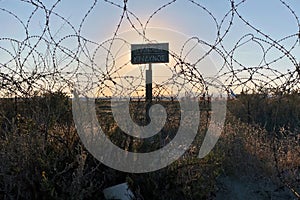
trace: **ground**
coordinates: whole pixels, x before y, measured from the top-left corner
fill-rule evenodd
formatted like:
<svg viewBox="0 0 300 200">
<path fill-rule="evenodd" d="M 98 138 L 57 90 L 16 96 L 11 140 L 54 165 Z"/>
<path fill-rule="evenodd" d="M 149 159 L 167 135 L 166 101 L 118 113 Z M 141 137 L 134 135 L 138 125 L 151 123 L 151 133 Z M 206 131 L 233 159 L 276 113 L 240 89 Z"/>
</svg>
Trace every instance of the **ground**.
<svg viewBox="0 0 300 200">
<path fill-rule="evenodd" d="M 291 193 L 283 186 L 278 186 L 274 183 L 269 180 L 265 180 L 262 178 L 256 178 L 248 176 L 239 177 L 235 176 L 221 176 L 218 180 L 218 186 L 219 190 L 216 195 L 216 200 L 246 200 L 244 199 L 251 200 L 268 200 L 272 199 L 279 200 L 290 200 L 295 199 Z"/>
</svg>

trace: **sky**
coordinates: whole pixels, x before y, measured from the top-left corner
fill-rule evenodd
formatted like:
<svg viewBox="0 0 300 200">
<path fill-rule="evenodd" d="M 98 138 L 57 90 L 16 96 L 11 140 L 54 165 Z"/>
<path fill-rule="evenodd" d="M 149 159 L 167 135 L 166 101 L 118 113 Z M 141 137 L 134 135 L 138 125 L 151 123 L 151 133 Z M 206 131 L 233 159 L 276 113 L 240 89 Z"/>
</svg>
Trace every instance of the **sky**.
<svg viewBox="0 0 300 200">
<path fill-rule="evenodd" d="M 214 44 L 217 34 L 217 27 L 215 22 L 207 11 L 211 13 L 219 25 L 224 20 L 223 26 L 219 29 L 223 35 L 229 23 L 231 14 L 224 18 L 230 9 L 231 3 L 229 0 L 196 0 L 192 1 L 184 0 L 178 0 L 169 6 L 157 12 L 149 22 L 148 27 L 163 30 L 155 35 L 148 35 L 154 40 L 170 40 L 160 42 L 168 42 L 174 46 L 181 40 L 176 38 L 179 34 L 181 38 L 197 37 L 210 44 Z M 282 4 L 280 0 L 247 0 L 237 7 L 237 11 L 245 20 L 278 42 L 281 39 L 299 32 L 297 21 L 291 12 Z M 117 7 L 106 1 L 99 0 L 82 25 L 81 35 L 87 39 L 94 42 L 101 43 L 110 38 L 112 38 L 122 14 L 122 8 Z M 1 0 L 0 22 L 1 26 L 0 38 L 11 38 L 19 40 L 24 39 L 25 34 L 24 29 L 15 17 L 8 14 L 5 10 L 15 14 L 25 25 L 35 7 L 27 3 L 15 0 Z M 90 0 L 62 0 L 53 11 L 69 21 L 76 30 L 78 30 L 83 19 L 89 9 L 93 5 L 94 1 Z M 159 8 L 171 0 L 127 0 L 127 10 L 135 14 L 142 24 L 145 25 L 150 16 Z M 231 51 L 240 39 L 245 35 L 251 33 L 264 40 L 265 38 L 249 27 L 235 14 L 231 29 L 222 42 L 227 51 Z M 262 59 L 263 55 L 261 47 L 258 43 L 250 42 L 238 48 L 233 57 L 244 65 L 249 67 L 259 65 Z M 74 33 L 71 27 L 58 17 L 51 15 L 49 27 L 57 40 Z M 45 13 L 41 10 L 33 15 L 28 28 L 30 35 L 41 35 L 43 26 L 45 22 Z M 271 67 L 284 72 L 289 69 L 293 71 L 295 67 L 288 59 L 280 59 L 280 61 L 271 65 Z M 135 34 L 126 16 L 119 30 L 120 36 L 130 33 Z M 295 0 L 286 0 L 285 3 L 291 7 L 297 16 L 300 16 L 300 4 Z M 281 53 L 275 49 L 271 49 L 268 53 L 266 59 L 271 61 L 274 58 L 281 56 Z M 75 38 L 69 38 L 64 40 L 63 44 L 71 49 L 76 48 L 76 42 L 72 41 Z M 284 47 L 289 48 L 298 38 L 295 36 L 281 42 Z M 212 54 L 211 59 L 217 69 L 221 68 L 222 60 Z M 291 52 L 299 61 L 300 49 L 300 45 L 296 45 Z M 142 28 L 133 16 L 129 14 L 129 18 L 137 28 Z M 1 40 L 0 46 L 9 49 L 13 48 L 8 44 Z M 48 8 L 52 6 L 54 1 L 43 1 L 44 5 Z M 119 0 L 115 0 L 114 3 L 123 6 L 123 1 Z M 2 56 L 0 62 L 5 63 L 6 57 Z M 130 40 L 136 43 L 142 40 Z M 195 2 L 203 7 L 196 6 Z M 234 1 L 237 4 L 241 1 Z M 266 44 L 264 48 L 269 47 Z M 160 75 L 165 72 L 159 72 Z M 246 37 L 243 41 L 247 41 Z"/>
</svg>

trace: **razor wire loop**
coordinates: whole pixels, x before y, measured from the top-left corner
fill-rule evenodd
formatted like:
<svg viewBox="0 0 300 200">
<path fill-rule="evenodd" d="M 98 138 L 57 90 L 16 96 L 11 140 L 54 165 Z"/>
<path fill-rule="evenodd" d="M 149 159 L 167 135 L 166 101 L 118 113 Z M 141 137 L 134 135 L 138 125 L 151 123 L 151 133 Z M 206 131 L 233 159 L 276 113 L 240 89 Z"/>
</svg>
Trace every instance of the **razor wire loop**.
<svg viewBox="0 0 300 200">
<path fill-rule="evenodd" d="M 24 19 L 14 12 L 6 8 L 0 8 L 0 15 L 8 15 L 21 26 L 23 32 L 23 39 L 17 39 L 13 37 L 0 37 L 0 51 L 7 56 L 6 60 L 2 60 L 0 64 L 0 78 L 1 86 L 0 91 L 2 96 L 8 93 L 20 96 L 29 96 L 37 92 L 70 89 L 74 84 L 74 79 L 80 77 L 90 78 L 92 73 L 98 78 L 93 81 L 91 88 L 104 87 L 116 92 L 112 85 L 124 91 L 133 87 L 137 80 L 141 85 L 144 78 L 144 69 L 140 69 L 140 77 L 120 75 L 119 71 L 123 69 L 130 63 L 125 63 L 120 66 L 115 65 L 117 57 L 111 49 L 116 42 L 122 42 L 121 48 L 131 44 L 119 37 L 122 24 L 129 23 L 133 31 L 143 38 L 144 42 L 153 42 L 147 35 L 148 27 L 155 16 L 177 3 L 177 0 L 171 0 L 158 7 L 145 21 L 141 20 L 137 14 L 132 11 L 128 0 L 118 2 L 107 0 L 93 0 L 83 16 L 77 28 L 70 20 L 56 10 L 63 0 L 58 0 L 49 5 L 39 0 L 20 0 L 18 4 L 25 4 L 32 7 L 31 13 Z M 170 52 L 171 57 L 176 63 L 170 70 L 173 76 L 159 84 L 154 82 L 154 99 L 164 94 L 170 94 L 167 85 L 174 85 L 180 88 L 181 82 L 191 82 L 193 88 L 204 94 L 208 83 L 197 68 L 197 64 L 213 53 L 217 54 L 222 60 L 222 66 L 218 66 L 219 72 L 215 78 L 223 80 L 223 85 L 227 90 L 239 88 L 246 90 L 256 89 L 261 90 L 265 89 L 271 92 L 282 91 L 289 92 L 299 90 L 300 66 L 296 56 L 293 51 L 300 43 L 300 25 L 299 18 L 293 7 L 287 1 L 278 0 L 293 18 L 298 32 L 288 35 L 278 40 L 267 34 L 253 23 L 248 21 L 240 9 L 248 0 L 238 1 L 228 0 L 229 8 L 221 18 L 217 18 L 214 12 L 200 2 L 193 0 L 186 0 L 186 2 L 194 6 L 207 15 L 212 21 L 217 31 L 215 40 L 211 42 L 202 40 L 197 35 L 187 39 L 180 52 Z M 100 2 L 108 4 L 120 10 L 120 17 L 111 38 L 105 41 L 97 42 L 83 35 L 84 26 Z M 242 63 L 237 56 L 240 47 L 253 41 L 261 50 L 261 58 L 258 65 L 248 66 Z M 243 35 L 230 49 L 224 42 L 231 31 L 235 20 L 239 20 L 252 31 Z M 182 54 L 190 41 L 196 42 L 196 45 L 208 47 L 208 51 L 192 64 L 185 59 L 190 53 Z M 31 25 L 38 13 L 43 13 L 43 24 L 40 24 L 41 30 L 37 35 L 32 33 Z M 289 62 L 288 71 L 284 72 L 272 67 L 284 58 Z M 106 52 L 105 67 L 101 67 L 95 58 L 100 51 Z M 51 26 L 53 18 L 59 19 L 62 25 L 56 32 Z M 73 49 L 64 43 L 70 39 L 76 44 Z M 60 36 L 59 32 L 66 27 L 71 31 L 65 35 Z M 270 53 L 275 50 L 281 52 L 279 56 L 271 58 Z M 283 42 L 293 40 L 292 44 L 287 47 Z M 105 92 L 100 89 L 98 94 L 106 96 Z M 127 85 L 123 85 L 121 80 L 125 80 Z M 85 72 L 82 68 L 89 69 Z M 189 51 L 193 51 L 192 47 Z"/>
<path fill-rule="evenodd" d="M 176 4 L 179 0 L 170 0 L 158 7 L 145 21 L 141 20 L 137 14 L 132 11 L 129 4 L 130 0 L 119 1 L 105 0 L 88 0 L 89 6 L 77 27 L 57 9 L 63 0 L 57 0 L 48 7 L 42 0 L 19 0 L 19 4 L 28 6 L 32 8 L 27 18 L 22 18 L 15 12 L 0 6 L 0 16 L 9 16 L 22 28 L 22 39 L 9 36 L 0 36 L 0 50 L 1 54 L 0 69 L 0 97 L 29 97 L 33 95 L 51 91 L 67 91 L 71 93 L 76 80 L 86 81 L 86 90 L 98 88 L 98 95 L 109 97 L 103 90 L 107 88 L 111 90 L 113 94 L 122 94 L 122 92 L 135 90 L 137 96 L 144 90 L 138 87 L 143 85 L 145 80 L 145 69 L 141 68 L 138 77 L 126 75 L 121 75 L 120 71 L 129 65 L 129 61 L 117 66 L 116 62 L 118 57 L 112 50 L 113 45 L 117 42 L 123 43 L 120 47 L 129 46 L 129 42 L 119 37 L 121 28 L 125 23 L 129 23 L 133 31 L 141 37 L 145 43 L 154 41 L 146 35 L 151 22 L 159 13 L 164 12 L 171 6 Z M 217 18 L 215 13 L 203 4 L 196 0 L 185 0 L 211 19 L 216 29 L 216 36 L 213 42 L 202 40 L 200 36 L 194 36 L 187 39 L 179 52 L 170 50 L 170 57 L 176 62 L 170 69 L 172 76 L 160 83 L 153 83 L 154 98 L 159 99 L 165 95 L 172 99 L 177 96 L 176 91 L 187 91 L 191 88 L 185 88 L 184 84 L 189 83 L 195 91 L 199 91 L 199 97 L 210 97 L 208 92 L 210 87 L 221 88 L 227 92 L 240 88 L 244 91 L 254 90 L 272 93 L 284 92 L 286 93 L 299 92 L 300 64 L 294 51 L 300 44 L 300 26 L 299 17 L 292 6 L 285 0 L 277 0 L 289 13 L 294 20 L 297 31 L 280 39 L 276 39 L 261 29 L 254 23 L 248 21 L 240 9 L 248 0 L 228 0 L 229 8 L 221 18 Z M 87 20 L 91 17 L 91 13 L 95 12 L 101 1 L 119 9 L 121 14 L 111 38 L 100 42 L 94 41 L 83 34 Z M 237 56 L 240 48 L 252 42 L 259 46 L 261 58 L 256 66 L 248 66 L 242 63 Z M 196 65 L 215 52 L 222 60 L 217 76 L 208 78 L 203 75 Z M 237 19 L 251 30 L 240 37 L 231 47 L 227 46 L 225 41 L 233 30 L 233 25 Z M 194 62 L 190 63 L 187 57 L 193 48 L 187 50 L 187 54 L 183 53 L 191 41 L 209 49 Z M 41 31 L 33 34 L 31 27 L 36 16 L 42 13 L 43 22 L 40 26 Z M 286 58 L 289 63 L 287 72 L 280 71 L 272 66 Z M 103 69 L 97 61 L 97 55 L 100 51 L 104 51 L 106 55 Z M 53 18 L 60 20 L 61 26 L 57 31 L 52 28 Z M 65 35 L 60 36 L 60 32 L 66 27 L 71 30 Z M 74 48 L 64 44 L 67 40 L 73 40 Z M 269 56 L 275 50 L 281 54 L 276 57 Z M 284 43 L 293 39 L 293 44 L 286 47 Z M 274 145 L 280 142 L 275 141 Z M 144 97 L 139 95 L 139 99 Z"/>
</svg>

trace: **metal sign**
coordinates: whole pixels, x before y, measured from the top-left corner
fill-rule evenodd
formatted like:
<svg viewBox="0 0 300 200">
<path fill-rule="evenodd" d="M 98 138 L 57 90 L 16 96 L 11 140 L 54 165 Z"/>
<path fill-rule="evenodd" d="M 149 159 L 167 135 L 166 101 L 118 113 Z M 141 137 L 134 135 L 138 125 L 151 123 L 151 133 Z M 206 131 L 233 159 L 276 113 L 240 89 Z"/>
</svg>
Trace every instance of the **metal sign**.
<svg viewBox="0 0 300 200">
<path fill-rule="evenodd" d="M 157 63 L 168 63 L 169 61 L 169 50 L 168 52 L 169 47 L 169 43 L 156 43 L 154 44 L 132 44 L 131 47 L 131 63 L 134 64 L 138 64 Z"/>
</svg>

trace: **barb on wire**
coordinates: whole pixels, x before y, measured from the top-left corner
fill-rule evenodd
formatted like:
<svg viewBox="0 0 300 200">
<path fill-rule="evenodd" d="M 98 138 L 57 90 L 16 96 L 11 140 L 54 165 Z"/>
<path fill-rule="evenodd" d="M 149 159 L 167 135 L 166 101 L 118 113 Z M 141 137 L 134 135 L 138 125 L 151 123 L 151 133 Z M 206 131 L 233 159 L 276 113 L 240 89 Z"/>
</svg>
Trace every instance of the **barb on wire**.
<svg viewBox="0 0 300 200">
<path fill-rule="evenodd" d="M 132 76 L 125 73 L 130 63 L 130 59 L 124 57 L 130 47 L 130 42 L 119 36 L 121 27 L 126 24 L 130 25 L 132 31 L 144 42 L 154 42 L 147 33 L 152 19 L 172 6 L 178 4 L 177 0 L 171 0 L 159 6 L 143 21 L 131 8 L 130 1 L 116 2 L 108 0 L 94 0 L 89 2 L 89 7 L 81 19 L 78 27 L 58 10 L 63 0 L 58 0 L 50 4 L 38 1 L 19 0 L 18 5 L 32 8 L 26 19 L 22 18 L 15 12 L 6 8 L 0 8 L 0 15 L 7 15 L 22 27 L 23 39 L 11 37 L 0 37 L 0 50 L 3 57 L 0 64 L 0 78 L 1 86 L 0 91 L 2 96 L 7 95 L 29 96 L 37 92 L 56 90 L 70 91 L 76 81 L 89 82 L 86 86 L 97 91 L 99 96 L 122 95 L 125 91 L 136 96 L 143 97 L 145 74 L 145 68 L 139 68 L 136 76 Z M 286 9 L 295 20 L 295 25 L 298 31 L 277 40 L 247 19 L 240 10 L 241 7 L 246 6 L 247 0 L 237 2 L 233 0 L 228 1 L 228 10 L 220 17 L 206 6 L 198 1 L 189 0 L 185 2 L 193 6 L 203 13 L 211 18 L 217 31 L 214 42 L 202 40 L 200 36 L 194 36 L 186 39 L 180 50 L 170 50 L 171 61 L 167 68 L 169 76 L 159 83 L 153 83 L 155 97 L 166 96 L 175 96 L 182 92 L 190 90 L 196 91 L 199 96 L 205 93 L 208 85 L 212 84 L 197 66 L 214 53 L 224 63 L 217 66 L 218 72 L 215 77 L 223 82 L 223 86 L 228 90 L 263 90 L 271 92 L 282 91 L 286 92 L 299 90 L 300 67 L 295 51 L 300 42 L 300 25 L 299 18 L 293 7 L 287 1 L 279 0 L 282 7 Z M 92 15 L 102 3 L 110 5 L 120 11 L 120 17 L 111 38 L 103 42 L 96 41 L 84 35 L 85 25 Z M 260 58 L 257 65 L 246 65 L 239 57 L 240 49 L 247 44 L 256 44 L 260 50 Z M 226 41 L 233 30 L 234 23 L 242 23 L 251 30 L 241 37 L 232 45 L 228 46 Z M 204 53 L 192 61 L 189 57 L 199 47 L 206 49 Z M 39 33 L 31 28 L 37 17 L 39 18 L 41 30 Z M 277 64 L 284 60 L 287 65 L 288 70 L 285 72 L 276 68 Z M 57 29 L 53 28 L 51 23 L 54 19 L 60 21 L 61 27 Z M 291 45 L 286 45 L 286 41 L 293 41 Z M 190 87 L 185 87 L 183 83 L 188 83 Z M 70 31 L 65 33 L 66 28 Z"/>
</svg>

